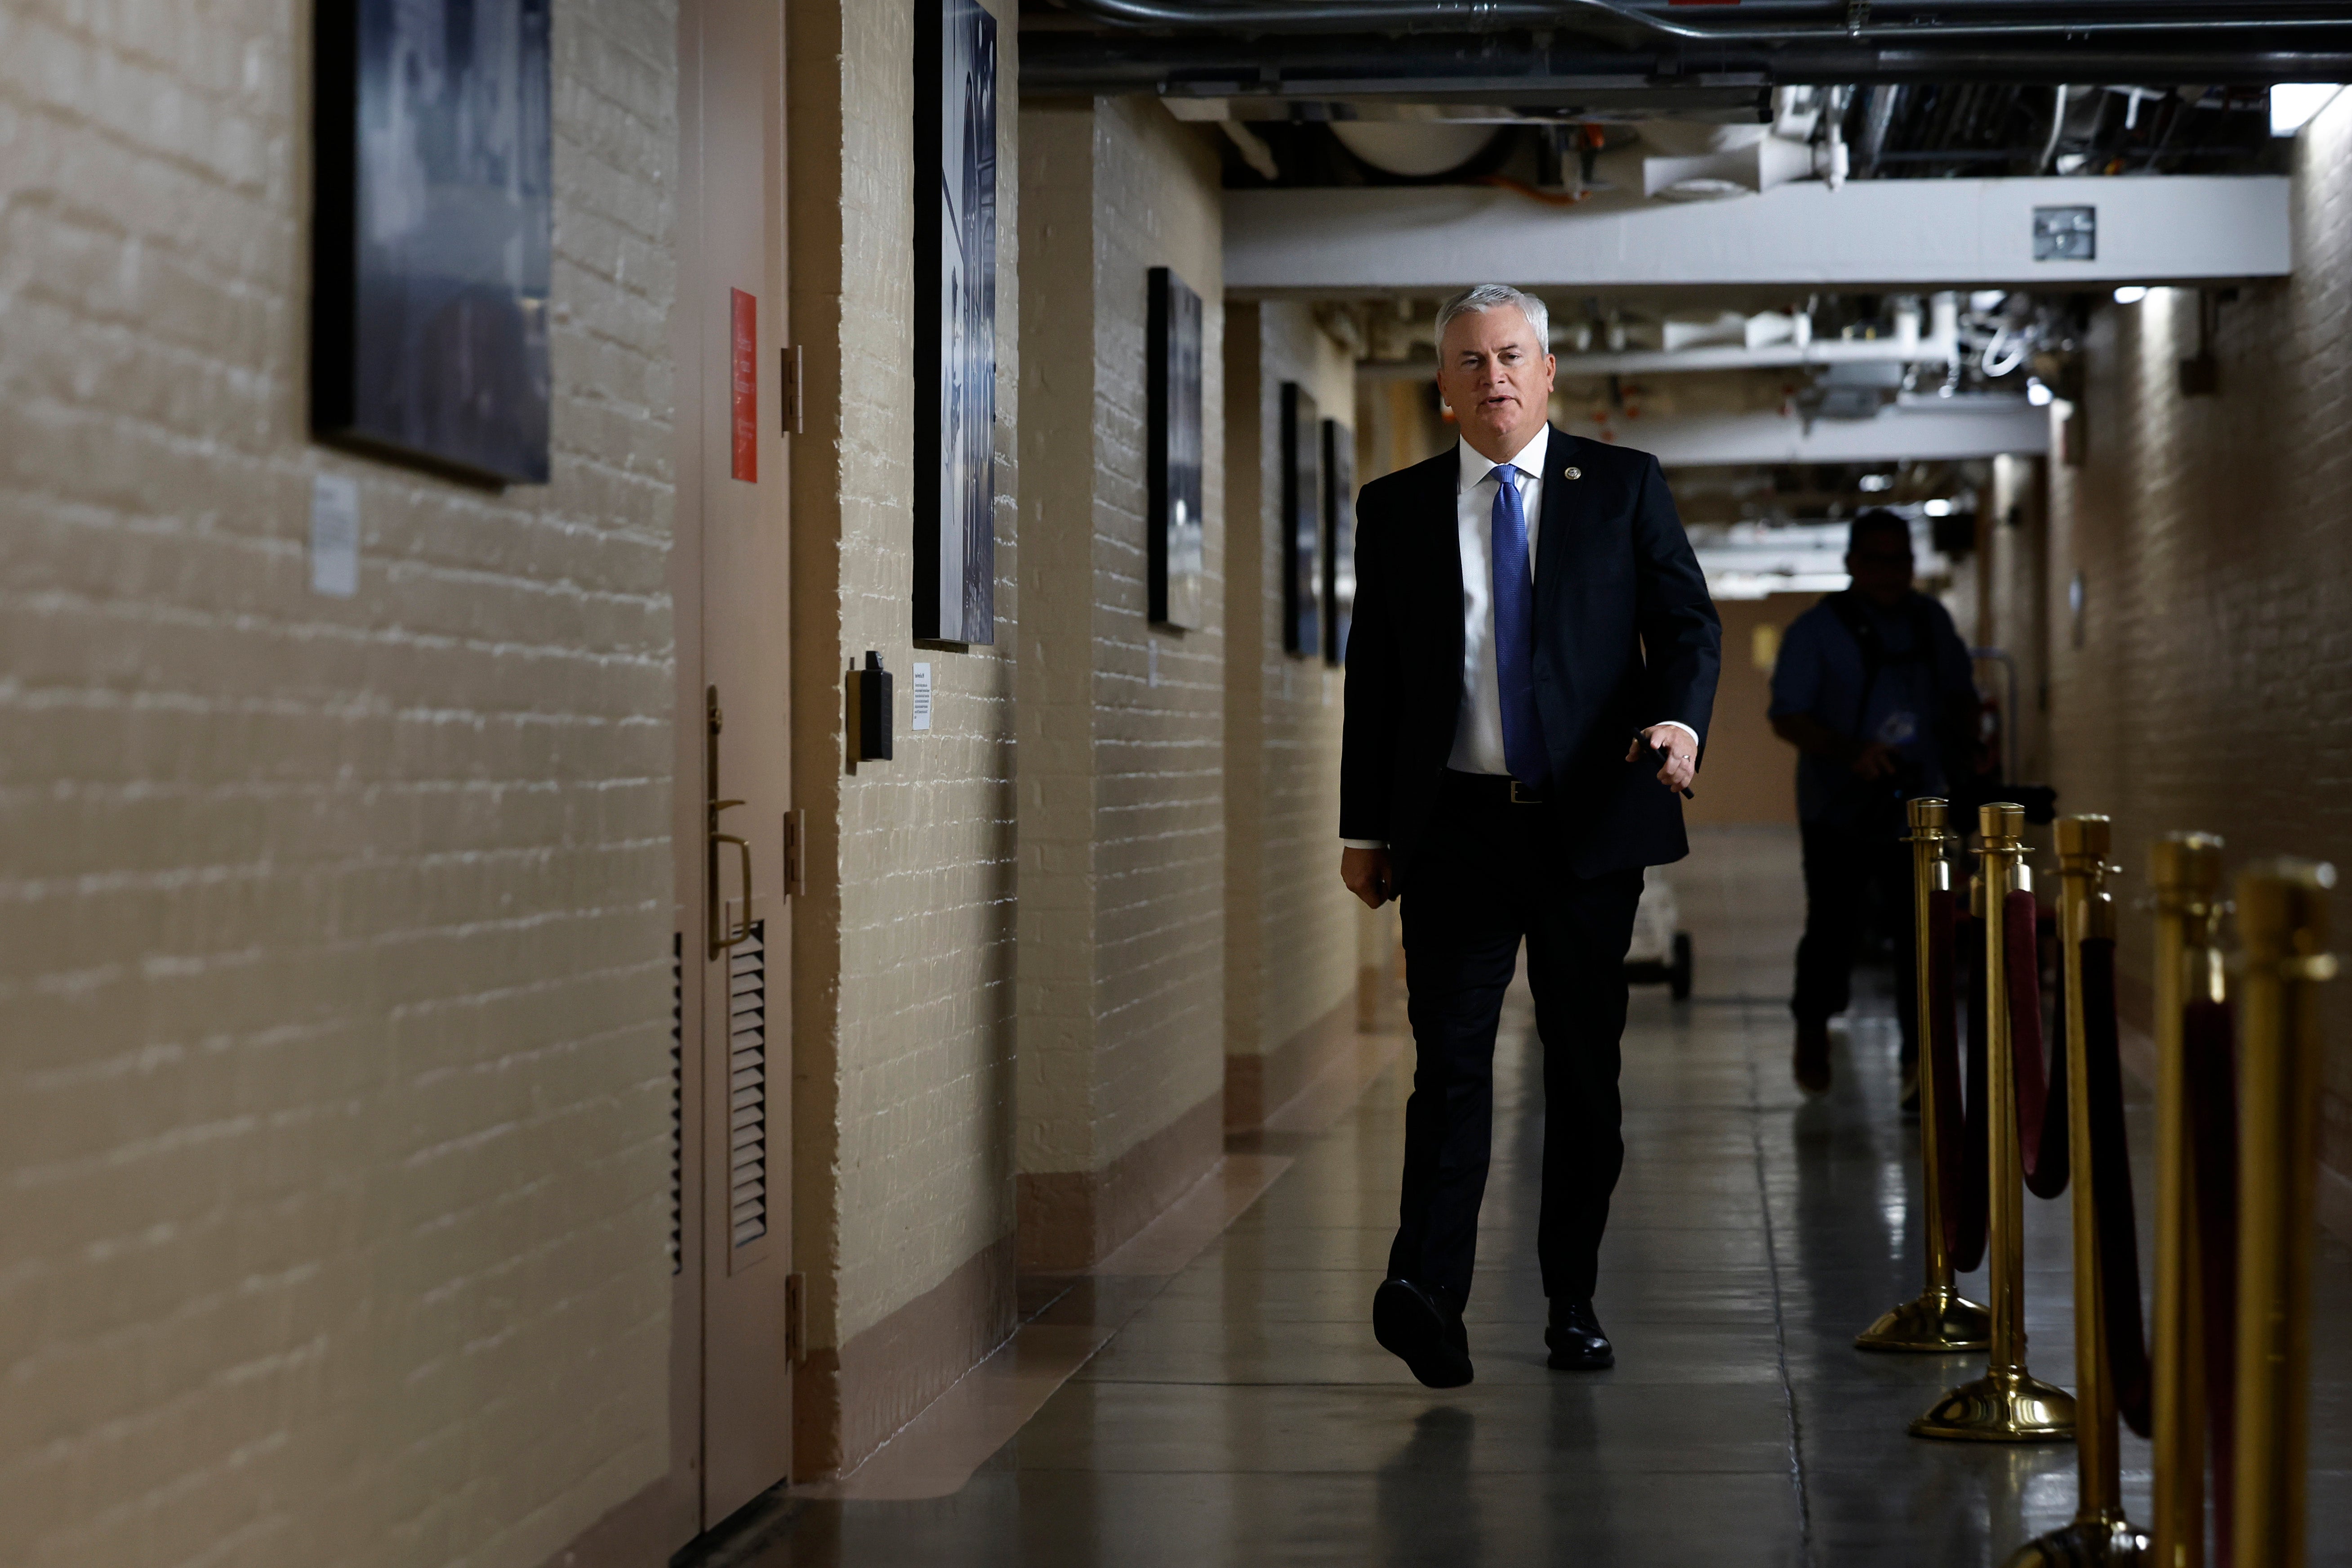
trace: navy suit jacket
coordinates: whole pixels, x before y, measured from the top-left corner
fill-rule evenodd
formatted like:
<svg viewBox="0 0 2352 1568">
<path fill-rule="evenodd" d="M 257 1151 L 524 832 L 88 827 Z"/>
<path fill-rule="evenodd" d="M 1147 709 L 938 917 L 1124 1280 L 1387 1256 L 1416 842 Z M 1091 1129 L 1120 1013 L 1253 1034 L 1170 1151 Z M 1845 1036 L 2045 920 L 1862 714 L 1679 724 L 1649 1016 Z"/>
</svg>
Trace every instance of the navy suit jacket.
<svg viewBox="0 0 2352 1568">
<path fill-rule="evenodd" d="M 1534 677 L 1538 710 L 1553 769 L 1550 805 L 1574 876 L 1667 863 L 1688 854 L 1679 796 L 1657 783 L 1654 759 L 1623 760 L 1638 731 L 1667 720 L 1689 725 L 1704 743 L 1720 668 L 1720 622 L 1657 462 L 1651 455 L 1570 436 L 1551 427 L 1536 548 Z M 1397 889 L 1410 890 L 1413 857 L 1426 836 L 1456 731 L 1465 682 L 1463 584 L 1457 519 L 1458 449 L 1364 485 L 1356 507 L 1356 595 L 1346 663 L 1340 837 L 1387 840 Z"/>
</svg>

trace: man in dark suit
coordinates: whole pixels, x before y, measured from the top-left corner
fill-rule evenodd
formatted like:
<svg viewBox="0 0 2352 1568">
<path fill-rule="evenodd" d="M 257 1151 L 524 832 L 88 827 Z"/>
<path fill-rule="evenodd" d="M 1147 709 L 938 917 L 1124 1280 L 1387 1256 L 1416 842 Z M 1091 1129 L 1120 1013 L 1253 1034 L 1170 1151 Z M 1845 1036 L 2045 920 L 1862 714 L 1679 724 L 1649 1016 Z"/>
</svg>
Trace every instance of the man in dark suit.
<svg viewBox="0 0 2352 1568">
<path fill-rule="evenodd" d="M 1463 1325 L 1491 1138 L 1493 1051 L 1500 1006 L 1524 938 L 1544 1058 L 1546 1123 L 1538 1253 L 1549 1306 L 1549 1365 L 1567 1371 L 1611 1366 L 1614 1352 L 1592 1310 L 1599 1244 L 1622 1163 L 1618 1049 L 1628 1006 L 1623 964 L 1645 868 L 1686 855 L 1679 797 L 1695 775 L 1719 672 L 1720 624 L 1655 459 L 1564 434 L 1546 419 L 1554 371 L 1542 301 L 1496 284 L 1451 299 L 1439 312 L 1439 386 L 1461 426 L 1456 448 L 1363 487 L 1357 505 L 1355 616 L 1348 649 L 1341 815 L 1342 879 L 1370 907 L 1401 897 L 1416 1065 L 1407 1121 L 1400 1226 L 1374 1305 L 1374 1332 L 1429 1387 L 1465 1384 L 1474 1375 Z"/>
</svg>

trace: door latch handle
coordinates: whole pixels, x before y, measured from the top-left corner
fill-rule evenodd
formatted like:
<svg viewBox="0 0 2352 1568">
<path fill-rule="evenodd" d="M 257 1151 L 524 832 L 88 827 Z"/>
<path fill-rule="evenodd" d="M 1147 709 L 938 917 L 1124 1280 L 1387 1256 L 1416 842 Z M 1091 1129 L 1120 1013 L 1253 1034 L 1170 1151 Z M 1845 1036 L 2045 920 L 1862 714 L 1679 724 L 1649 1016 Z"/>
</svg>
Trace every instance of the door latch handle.
<svg viewBox="0 0 2352 1568">
<path fill-rule="evenodd" d="M 707 889 L 707 936 L 712 961 L 751 938 L 753 928 L 753 861 L 748 839 L 720 831 L 720 815 L 726 810 L 745 805 L 744 800 L 719 799 L 719 739 L 724 724 L 715 685 L 706 688 Z M 720 846 L 734 844 L 740 858 L 743 911 L 739 927 L 727 919 L 720 886 Z"/>
<path fill-rule="evenodd" d="M 751 938 L 753 925 L 753 859 L 748 839 L 717 830 L 719 812 L 746 803 L 739 800 L 712 801 L 710 810 L 709 884 L 709 924 L 713 959 Z M 739 925 L 727 920 L 719 875 L 721 845 L 735 845 L 739 857 L 742 893 L 741 919 Z"/>
</svg>

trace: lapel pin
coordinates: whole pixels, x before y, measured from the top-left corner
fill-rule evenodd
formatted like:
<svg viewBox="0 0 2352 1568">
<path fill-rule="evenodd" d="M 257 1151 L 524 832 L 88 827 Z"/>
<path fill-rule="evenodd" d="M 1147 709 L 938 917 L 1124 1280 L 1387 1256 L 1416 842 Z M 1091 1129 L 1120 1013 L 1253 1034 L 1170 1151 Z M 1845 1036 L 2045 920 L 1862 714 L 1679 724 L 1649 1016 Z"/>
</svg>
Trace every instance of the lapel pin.
<svg viewBox="0 0 2352 1568">
<path fill-rule="evenodd" d="M 1581 469 L 1575 466 L 1570 466 L 1563 468 L 1562 473 L 1564 478 L 1570 480 L 1575 480 L 1581 478 Z"/>
</svg>

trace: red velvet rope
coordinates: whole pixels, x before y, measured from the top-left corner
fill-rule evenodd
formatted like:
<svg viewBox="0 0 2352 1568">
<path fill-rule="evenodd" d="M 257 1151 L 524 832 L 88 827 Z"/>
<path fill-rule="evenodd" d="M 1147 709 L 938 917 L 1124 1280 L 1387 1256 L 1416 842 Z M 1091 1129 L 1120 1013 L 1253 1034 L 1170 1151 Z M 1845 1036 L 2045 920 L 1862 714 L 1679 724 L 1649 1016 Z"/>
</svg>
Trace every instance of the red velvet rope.
<svg viewBox="0 0 2352 1568">
<path fill-rule="evenodd" d="M 2145 1337 L 2133 1191 L 2123 1108 L 2114 940 L 2103 938 L 2085 940 L 2080 946 L 2084 1006 L 2084 1056 L 2091 1147 L 2088 1152 L 2096 1203 L 2096 1231 L 2105 1302 L 2104 1326 L 2110 1368 L 2120 1414 L 2134 1432 L 2150 1436 L 2150 1374 Z"/>
<path fill-rule="evenodd" d="M 2006 896 L 2004 914 L 2008 998 L 2020 1136 L 2020 1151 L 2027 1189 L 2045 1200 L 2063 1194 L 2068 1181 L 2067 1099 L 2063 1036 L 2054 1060 L 2045 1063 L 2042 1038 L 2037 910 L 2033 893 L 2018 889 Z"/>
<path fill-rule="evenodd" d="M 1928 945 L 1927 971 L 1928 1026 L 1927 1045 L 1934 1105 L 1937 1187 L 1945 1250 L 1957 1258 L 1963 1238 L 1965 1167 L 1961 1074 L 1953 1008 L 1956 929 L 1958 913 L 1952 890 L 1931 889 L 1928 893 Z M 1981 1224 L 1977 1245 L 1981 1247 Z"/>
<path fill-rule="evenodd" d="M 2184 1061 L 2195 1169 L 2208 1418 L 2218 1549 L 2215 1568 L 2229 1568 L 2233 1505 L 2238 1170 L 2233 1019 L 2227 1003 L 2190 1001 L 2184 1013 Z"/>
<path fill-rule="evenodd" d="M 1954 1268 L 1959 1272 L 1970 1272 L 1983 1264 L 1987 1240 L 1990 1174 L 1987 1007 L 1983 978 L 1985 922 L 1956 907 L 1957 950 L 1966 963 L 1962 982 L 1967 1026 L 1966 1094 L 1961 1159 L 1961 1179 L 1955 1205 L 1958 1238 L 1952 1250 Z"/>
</svg>

